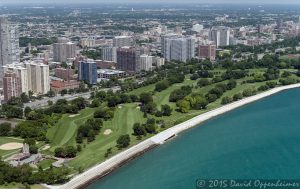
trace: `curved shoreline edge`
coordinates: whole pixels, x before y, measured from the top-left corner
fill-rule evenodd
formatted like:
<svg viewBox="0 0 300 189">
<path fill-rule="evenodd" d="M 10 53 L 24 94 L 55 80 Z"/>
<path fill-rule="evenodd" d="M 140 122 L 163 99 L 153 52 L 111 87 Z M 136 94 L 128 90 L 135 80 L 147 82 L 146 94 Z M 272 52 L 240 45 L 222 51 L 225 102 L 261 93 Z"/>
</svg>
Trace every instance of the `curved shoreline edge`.
<svg viewBox="0 0 300 189">
<path fill-rule="evenodd" d="M 300 87 L 300 83 L 296 84 L 277 87 L 272 89 L 250 97 L 245 98 L 239 101 L 234 102 L 220 107 L 197 116 L 191 119 L 179 124 L 159 133 L 158 134 L 135 145 L 124 151 L 117 154 L 103 162 L 74 177 L 68 182 L 62 185 L 55 186 L 49 185 L 42 185 L 45 187 L 51 189 L 77 189 L 84 188 L 92 182 L 107 175 L 111 172 L 138 156 L 155 147 L 165 142 L 179 133 L 198 125 L 203 122 L 212 118 L 240 107 L 258 100 L 272 95 L 279 92 L 286 90 Z"/>
</svg>

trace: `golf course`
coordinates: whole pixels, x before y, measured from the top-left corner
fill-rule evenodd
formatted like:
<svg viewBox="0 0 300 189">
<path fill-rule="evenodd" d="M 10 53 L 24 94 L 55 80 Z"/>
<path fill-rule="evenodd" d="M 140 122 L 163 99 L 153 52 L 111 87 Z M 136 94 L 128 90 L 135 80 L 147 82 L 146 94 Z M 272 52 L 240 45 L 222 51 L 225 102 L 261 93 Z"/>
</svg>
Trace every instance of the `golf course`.
<svg viewBox="0 0 300 189">
<path fill-rule="evenodd" d="M 78 152 L 76 157 L 69 162 L 69 165 L 75 170 L 81 170 L 92 166 L 121 151 L 116 146 L 116 141 L 119 136 L 127 134 L 130 135 L 130 146 L 137 144 L 141 140 L 137 140 L 137 137 L 132 135 L 134 123 L 144 123 L 147 119 L 143 117 L 143 113 L 137 103 L 128 103 L 117 106 L 114 111 L 114 115 L 113 119 L 104 122 L 99 135 L 97 135 L 95 140 L 89 143 L 86 140 L 82 145 L 82 151 Z M 158 127 L 159 132 L 176 124 L 187 120 L 195 116 L 220 106 L 221 104 L 221 98 L 212 103 L 209 104 L 205 110 L 192 110 L 187 113 L 182 113 L 175 111 L 177 103 L 169 102 L 169 97 L 172 91 L 173 91 L 187 85 L 193 86 L 193 92 L 205 95 L 210 90 L 215 87 L 216 84 L 212 84 L 204 87 L 197 87 L 197 80 L 191 80 L 190 76 L 186 76 L 184 82 L 172 85 L 165 90 L 159 92 L 155 92 L 153 96 L 153 100 L 159 110 L 162 105 L 168 104 L 173 109 L 172 116 L 157 118 L 153 115 L 148 115 L 148 118 L 155 118 L 158 120 L 163 120 L 165 124 L 165 127 Z M 64 114 L 57 124 L 49 129 L 47 133 L 47 136 L 50 141 L 50 147 L 47 151 L 52 154 L 57 147 L 71 146 L 76 146 L 76 139 L 77 129 L 88 119 L 93 117 L 93 115 L 97 108 L 87 108 L 76 114 Z M 237 82 L 237 87 L 224 93 L 223 96 L 230 96 L 249 88 L 253 88 L 253 89 L 265 84 L 265 82 L 255 83 L 242 83 L 251 77 L 244 77 L 246 78 L 236 80 Z M 132 91 L 128 94 L 134 94 L 138 95 L 144 92 L 153 92 L 155 88 L 155 83 Z M 112 150 L 108 157 L 104 157 L 108 149 Z M 258 73 L 263 72 L 263 70 L 253 70 L 253 72 Z M 144 139 L 152 136 L 151 133 L 142 139 Z M 228 79 L 219 83 L 227 83 Z M 222 70 L 217 73 L 221 74 Z"/>
</svg>

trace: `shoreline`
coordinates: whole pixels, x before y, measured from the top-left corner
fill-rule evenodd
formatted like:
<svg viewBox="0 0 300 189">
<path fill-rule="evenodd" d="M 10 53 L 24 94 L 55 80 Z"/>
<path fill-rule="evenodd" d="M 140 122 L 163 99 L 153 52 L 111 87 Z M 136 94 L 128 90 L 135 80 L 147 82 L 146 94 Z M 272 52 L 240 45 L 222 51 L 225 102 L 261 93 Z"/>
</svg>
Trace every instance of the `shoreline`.
<svg viewBox="0 0 300 189">
<path fill-rule="evenodd" d="M 240 100 L 220 107 L 199 115 L 191 119 L 179 124 L 169 128 L 159 133 L 154 136 L 139 143 L 132 147 L 113 156 L 100 164 L 96 165 L 82 173 L 74 177 L 68 182 L 62 185 L 53 186 L 51 185 L 42 185 L 50 189 L 64 189 L 77 188 L 79 189 L 87 186 L 96 180 L 108 175 L 110 173 L 135 158 L 157 146 L 162 144 L 171 139 L 175 136 L 184 131 L 188 129 L 196 126 L 212 118 L 230 111 L 248 104 L 272 95 L 283 91 L 300 87 L 300 83 L 290 85 L 277 87 L 253 96 L 248 97 Z"/>
</svg>

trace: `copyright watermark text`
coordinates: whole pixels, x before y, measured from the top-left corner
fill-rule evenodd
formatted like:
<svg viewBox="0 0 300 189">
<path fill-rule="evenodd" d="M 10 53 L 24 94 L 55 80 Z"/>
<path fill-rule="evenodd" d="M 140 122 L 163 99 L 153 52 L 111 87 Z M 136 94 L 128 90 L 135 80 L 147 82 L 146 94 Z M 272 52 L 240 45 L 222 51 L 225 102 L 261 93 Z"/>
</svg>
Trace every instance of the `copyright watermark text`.
<svg viewBox="0 0 300 189">
<path fill-rule="evenodd" d="M 266 179 L 197 179 L 196 184 L 196 188 L 199 189 L 235 189 L 233 188 L 240 189 L 291 189 L 296 189 L 296 188 L 300 189 L 300 179 L 298 180 L 292 180 L 276 179 L 272 180 Z"/>
</svg>

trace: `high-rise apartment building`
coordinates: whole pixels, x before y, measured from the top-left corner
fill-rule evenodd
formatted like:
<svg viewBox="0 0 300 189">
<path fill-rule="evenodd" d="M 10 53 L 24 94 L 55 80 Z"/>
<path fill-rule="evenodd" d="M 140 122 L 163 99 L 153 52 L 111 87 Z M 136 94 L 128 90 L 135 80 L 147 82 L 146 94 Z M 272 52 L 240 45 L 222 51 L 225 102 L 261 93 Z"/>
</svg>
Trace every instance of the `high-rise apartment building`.
<svg viewBox="0 0 300 189">
<path fill-rule="evenodd" d="M 154 58 L 155 57 L 151 56 L 143 54 L 143 55 L 140 56 L 140 60 L 138 65 L 137 66 L 137 71 L 142 71 L 142 70 L 146 71 L 150 71 L 152 70 L 152 66 Z"/>
<path fill-rule="evenodd" d="M 159 68 L 160 67 L 164 65 L 165 63 L 165 59 L 160 57 L 155 57 L 154 62 L 155 66 Z"/>
<path fill-rule="evenodd" d="M 212 61 L 213 60 L 215 60 L 216 56 L 216 46 L 211 44 L 207 44 L 209 45 L 199 45 L 198 50 L 198 54 L 199 58 L 208 59 Z"/>
<path fill-rule="evenodd" d="M 21 91 L 21 80 L 17 75 L 15 72 L 11 71 L 7 71 L 4 75 L 3 80 L 3 84 L 4 100 L 5 102 L 9 101 L 12 97 L 18 97 L 20 96 L 22 92 Z"/>
<path fill-rule="evenodd" d="M 0 16 L 0 87 L 2 87 L 2 80 L 4 72 L 2 68 L 2 66 L 13 63 L 14 62 L 19 62 L 20 60 L 19 38 L 18 27 L 15 25 L 11 24 L 8 20 L 6 16 Z"/>
<path fill-rule="evenodd" d="M 80 81 L 84 81 L 90 84 L 97 84 L 97 77 L 98 79 L 97 72 L 97 63 L 92 60 L 84 60 L 86 61 L 81 61 L 79 64 L 79 79 Z"/>
<path fill-rule="evenodd" d="M 13 63 L 14 62 L 19 62 L 20 60 L 19 40 L 18 28 L 17 26 L 10 23 L 5 16 L 0 16 L 0 66 L 4 66 L 4 65 Z"/>
<path fill-rule="evenodd" d="M 134 44 L 133 38 L 130 36 L 117 36 L 113 38 L 113 46 L 116 47 L 131 46 L 135 45 Z"/>
<path fill-rule="evenodd" d="M 29 90 L 39 94 L 45 94 L 50 91 L 50 87 L 49 70 L 49 66 L 45 64 L 41 63 L 29 62 L 25 63 L 24 64 L 25 68 L 27 68 L 28 72 L 28 88 Z"/>
<path fill-rule="evenodd" d="M 106 46 L 102 48 L 102 50 L 103 60 L 107 61 L 111 61 L 116 63 L 117 61 L 117 47 Z"/>
<path fill-rule="evenodd" d="M 22 64 L 18 63 L 14 63 L 12 64 L 8 64 L 2 67 L 4 73 L 8 72 L 8 71 L 13 72 L 18 76 L 16 77 L 20 78 L 21 82 L 21 92 L 24 93 L 28 93 L 29 89 L 28 88 L 28 71 Z"/>
<path fill-rule="evenodd" d="M 74 58 L 76 55 L 76 44 L 71 42 L 66 42 L 68 43 L 57 43 L 53 44 L 53 60 L 59 62 L 66 62 L 68 58 Z"/>
<path fill-rule="evenodd" d="M 227 27 L 220 26 L 218 27 L 214 27 L 210 30 L 209 35 L 209 40 L 215 42 L 217 48 L 221 46 L 228 46 L 230 43 L 230 29 Z"/>
<path fill-rule="evenodd" d="M 117 49 L 117 69 L 119 69 L 123 71 L 132 72 L 130 73 L 134 72 L 139 71 L 137 66 L 139 63 L 140 55 L 140 51 L 137 49 L 133 47 L 123 47 Z"/>
<path fill-rule="evenodd" d="M 180 37 L 172 36 L 170 37 L 166 37 L 162 39 L 162 51 L 164 58 L 168 61 L 175 60 L 179 61 L 186 62 L 191 59 L 195 57 L 195 40 L 194 38 L 186 37 Z"/>
</svg>

